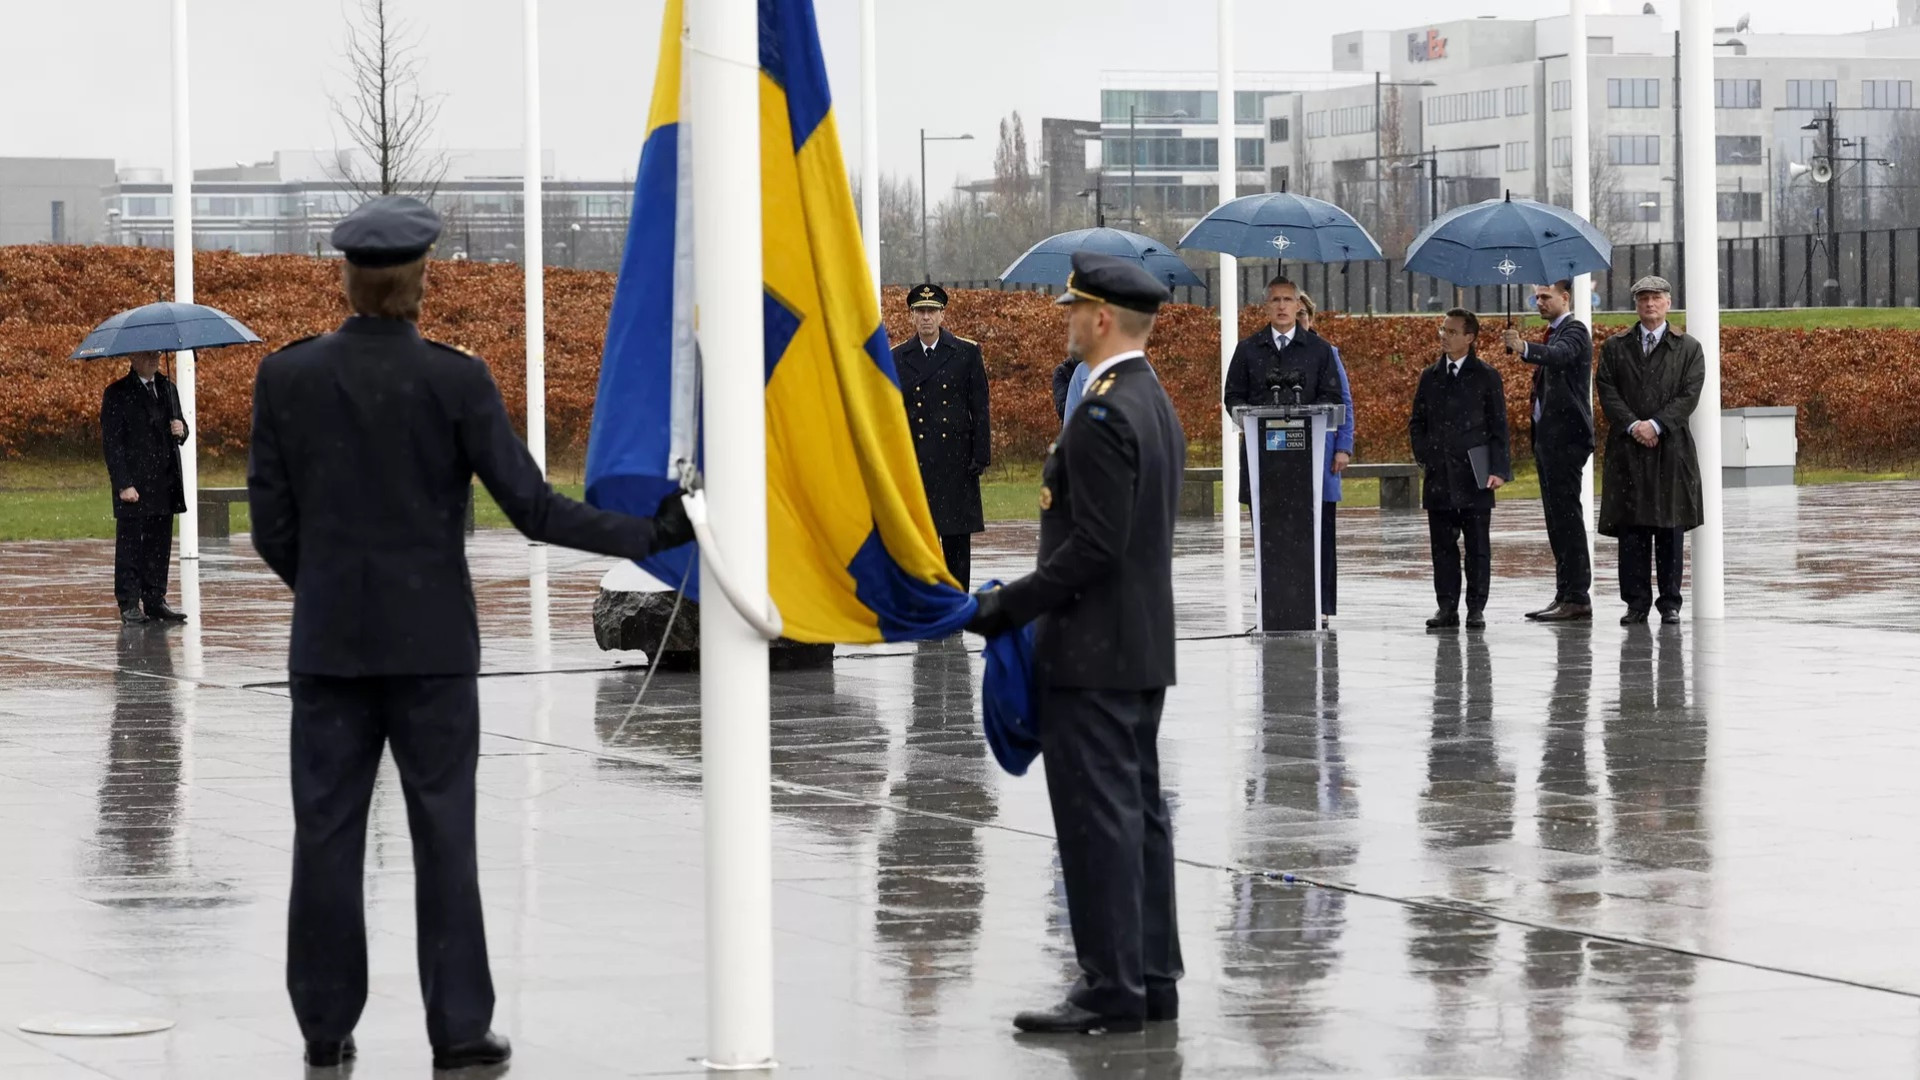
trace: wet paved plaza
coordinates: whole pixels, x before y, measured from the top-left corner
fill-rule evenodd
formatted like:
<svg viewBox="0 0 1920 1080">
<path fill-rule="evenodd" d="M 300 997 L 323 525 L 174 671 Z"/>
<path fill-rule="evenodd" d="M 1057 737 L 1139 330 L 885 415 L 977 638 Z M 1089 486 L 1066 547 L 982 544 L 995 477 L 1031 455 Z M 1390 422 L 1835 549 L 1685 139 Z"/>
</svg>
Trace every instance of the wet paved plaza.
<svg viewBox="0 0 1920 1080">
<path fill-rule="evenodd" d="M 1495 518 L 1495 586 L 1485 633 L 1433 635 L 1423 518 L 1343 511 L 1341 613 L 1329 635 L 1252 639 L 1226 604 L 1215 524 L 1182 526 L 1180 686 L 1169 695 L 1161 749 L 1175 820 L 1186 976 L 1180 1022 L 1126 1038 L 1014 1039 L 1011 1013 L 1055 1000 L 1072 964 L 1042 776 L 1000 774 L 977 735 L 978 658 L 957 642 L 841 651 L 832 671 L 774 675 L 777 1052 L 785 1075 L 853 1078 L 1622 1077 L 1914 1077 L 1920 1062 L 1920 594 L 1910 576 L 1920 484 L 1728 492 L 1729 617 L 1724 623 L 1621 629 L 1605 540 L 1594 625 L 1542 628 L 1519 618 L 1551 597 L 1551 570 L 1537 503 L 1503 503 Z M 110 600 L 110 542 L 0 544 L 0 1078 L 300 1077 L 299 1038 L 281 985 L 291 828 L 286 770 L 286 595 L 242 540 L 208 549 L 191 589 L 205 618 L 185 628 L 118 627 Z M 482 532 L 471 552 L 487 646 L 480 791 L 482 874 L 501 1028 L 517 1043 L 512 1077 L 696 1076 L 705 1047 L 698 676 L 660 673 L 642 702 L 639 657 L 596 650 L 588 616 L 604 561 Z M 359 1080 L 430 1076 L 414 966 L 410 859 L 403 802 L 389 766 L 375 800 L 367 885 L 374 994 L 359 1030 Z M 52 1012 L 159 1015 L 178 1024 L 161 1035 L 79 1041 L 19 1033 L 21 1019 Z M 1010 577 L 1032 563 L 1033 529 L 998 525 L 976 552 L 977 574 Z"/>
</svg>

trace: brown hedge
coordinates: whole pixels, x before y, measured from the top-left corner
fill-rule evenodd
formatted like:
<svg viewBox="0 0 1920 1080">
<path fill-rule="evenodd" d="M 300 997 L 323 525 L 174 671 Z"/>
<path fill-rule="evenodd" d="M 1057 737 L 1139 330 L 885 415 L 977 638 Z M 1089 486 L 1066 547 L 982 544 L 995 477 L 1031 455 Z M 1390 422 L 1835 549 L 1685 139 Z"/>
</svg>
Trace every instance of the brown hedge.
<svg viewBox="0 0 1920 1080">
<path fill-rule="evenodd" d="M 171 290 L 170 252 L 143 249 L 29 246 L 0 249 L 0 449 L 9 455 L 42 449 L 85 450 L 96 441 L 100 390 L 125 370 L 118 361 L 72 362 L 65 359 L 91 326 L 122 309 L 169 297 Z M 1722 330 L 1724 405 L 1798 405 L 1802 462 L 1848 467 L 1906 465 L 1920 457 L 1920 331 L 1730 328 Z M 248 257 L 202 252 L 196 258 L 197 297 L 253 326 L 268 344 L 203 352 L 199 361 L 198 406 L 201 443 L 214 456 L 244 451 L 249 420 L 252 372 L 268 348 L 332 328 L 344 315 L 335 262 L 297 256 Z M 1064 320 L 1044 294 L 956 291 L 947 325 L 982 342 L 989 367 L 997 454 L 1008 460 L 1036 459 L 1056 432 L 1049 379 L 1065 348 Z M 1377 461 L 1406 457 L 1405 412 L 1419 370 L 1437 354 L 1434 318 L 1349 318 L 1324 316 L 1318 329 L 1341 349 L 1355 393 L 1360 457 Z M 520 272 L 512 266 L 437 261 L 432 267 L 424 333 L 472 350 L 489 360 L 517 421 L 524 409 L 524 346 Z M 557 453 L 578 455 L 585 447 L 613 278 L 605 273 L 547 270 L 547 401 L 551 446 Z M 1195 445 L 1218 445 L 1218 323 L 1208 309 L 1178 304 L 1164 312 L 1151 351 Z M 1528 374 L 1497 345 L 1498 326 L 1488 320 L 1479 347 L 1506 377 L 1512 423 L 1524 429 Z M 888 331 L 895 341 L 909 333 L 901 289 L 889 288 L 884 297 Z M 1252 307 L 1242 313 L 1241 333 L 1255 331 L 1262 316 Z"/>
</svg>

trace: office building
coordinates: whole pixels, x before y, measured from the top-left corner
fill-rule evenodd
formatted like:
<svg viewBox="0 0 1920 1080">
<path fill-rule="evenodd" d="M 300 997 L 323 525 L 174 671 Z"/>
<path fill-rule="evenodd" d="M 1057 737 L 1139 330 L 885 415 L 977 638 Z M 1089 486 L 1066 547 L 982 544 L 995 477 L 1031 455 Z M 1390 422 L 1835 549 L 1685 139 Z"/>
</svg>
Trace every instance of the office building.
<svg viewBox="0 0 1920 1080">
<path fill-rule="evenodd" d="M 115 165 L 111 159 L 35 158 L 0 158 L 0 245 L 43 243 L 99 243 L 106 234 L 104 191 L 115 182 Z"/>
</svg>

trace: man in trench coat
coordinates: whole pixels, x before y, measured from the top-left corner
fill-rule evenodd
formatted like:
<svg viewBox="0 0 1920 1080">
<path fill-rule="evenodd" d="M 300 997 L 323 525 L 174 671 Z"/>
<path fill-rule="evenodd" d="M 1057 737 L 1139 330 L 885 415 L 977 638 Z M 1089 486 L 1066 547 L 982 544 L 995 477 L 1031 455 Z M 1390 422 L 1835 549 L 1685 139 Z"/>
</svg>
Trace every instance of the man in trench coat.
<svg viewBox="0 0 1920 1080">
<path fill-rule="evenodd" d="M 1639 321 L 1631 330 L 1614 335 L 1603 346 L 1595 385 L 1609 426 L 1599 524 L 1599 533 L 1619 538 L 1619 589 L 1628 609 L 1621 624 L 1645 623 L 1650 609 L 1658 608 L 1664 625 L 1680 622 L 1684 533 L 1703 522 L 1700 470 L 1689 422 L 1701 395 L 1705 372 L 1704 350 L 1699 342 L 1666 324 L 1672 289 L 1664 278 L 1648 275 L 1633 286 Z M 1657 570 L 1659 594 L 1653 594 L 1649 563 Z"/>
<path fill-rule="evenodd" d="M 927 283 L 909 290 L 908 302 L 916 333 L 892 349 L 925 491 L 948 569 L 962 588 L 969 588 L 971 535 L 985 531 L 979 477 L 989 464 L 991 437 L 988 386 L 980 345 L 942 328 L 948 294 L 938 285 Z"/>
</svg>

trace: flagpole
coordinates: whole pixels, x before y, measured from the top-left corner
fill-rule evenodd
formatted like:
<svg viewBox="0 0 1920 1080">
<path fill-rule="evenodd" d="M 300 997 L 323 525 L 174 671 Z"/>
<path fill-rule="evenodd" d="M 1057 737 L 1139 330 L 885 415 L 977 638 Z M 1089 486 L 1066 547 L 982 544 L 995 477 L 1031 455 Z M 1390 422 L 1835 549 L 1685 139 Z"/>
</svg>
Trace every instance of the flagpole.
<svg viewBox="0 0 1920 1080">
<path fill-rule="evenodd" d="M 1692 585 L 1694 613 L 1699 620 L 1725 618 L 1721 420 L 1721 372 L 1719 282 L 1715 174 L 1714 25 L 1710 0 L 1685 0 L 1682 7 L 1680 98 L 1684 171 L 1676 174 L 1695 178 L 1684 190 L 1685 251 L 1683 279 L 1691 285 L 1685 300 L 1686 334 L 1699 342 L 1705 353 L 1705 381 L 1690 423 L 1701 480 L 1703 523 L 1692 536 Z"/>
<path fill-rule="evenodd" d="M 860 0 L 862 81 L 861 86 L 862 145 L 861 170 L 862 231 L 870 269 L 877 295 L 882 283 L 879 211 L 879 157 L 876 0 Z"/>
<path fill-rule="evenodd" d="M 1239 510 L 1238 431 L 1232 415 L 1223 411 L 1221 435 L 1223 590 L 1229 629 L 1239 630 L 1241 536 Z M 1234 0 L 1217 0 L 1218 34 L 1218 119 L 1219 203 L 1223 205 L 1237 196 L 1234 82 Z M 1219 310 L 1221 383 L 1223 395 L 1226 377 L 1238 339 L 1238 313 L 1240 305 L 1236 258 L 1222 253 L 1219 262 L 1218 302 Z"/>
<path fill-rule="evenodd" d="M 174 302 L 194 302 L 192 171 L 189 125 L 189 86 L 187 0 L 172 0 L 172 175 Z M 197 490 L 198 492 L 195 353 L 184 349 L 175 354 L 176 388 L 188 434 L 181 448 L 182 482 L 185 510 L 180 527 L 180 560 L 199 559 Z"/>
<path fill-rule="evenodd" d="M 524 297 L 526 340 L 526 442 L 542 472 L 546 474 L 547 450 L 544 381 L 544 246 L 538 0 L 523 0 L 525 156 L 523 234 Z"/>
<path fill-rule="evenodd" d="M 714 532 L 724 538 L 729 569 L 744 596 L 768 596 L 762 244 L 762 175 L 758 126 L 760 68 L 757 0 L 690 0 L 687 59 L 692 127 L 696 318 L 702 360 L 705 491 Z M 725 599 L 709 559 L 701 559 L 701 647 L 702 757 L 706 852 L 706 981 L 708 1012 L 708 1067 L 727 1070 L 768 1068 L 773 1056 L 773 981 L 771 896 L 770 707 L 767 643 Z"/>
<path fill-rule="evenodd" d="M 1589 0 L 1570 0 L 1570 81 L 1571 137 L 1570 142 L 1571 210 L 1584 220 L 1592 221 L 1591 170 L 1590 57 L 1586 28 Z M 1581 474 L 1581 509 L 1590 569 L 1596 557 L 1597 523 L 1594 502 L 1594 457 L 1589 453 Z M 1592 307 L 1592 274 L 1583 274 L 1574 279 L 1573 314 L 1590 331 L 1594 326 Z M 1592 358 L 1588 357 L 1588 395 L 1590 408 L 1594 399 Z"/>
</svg>

